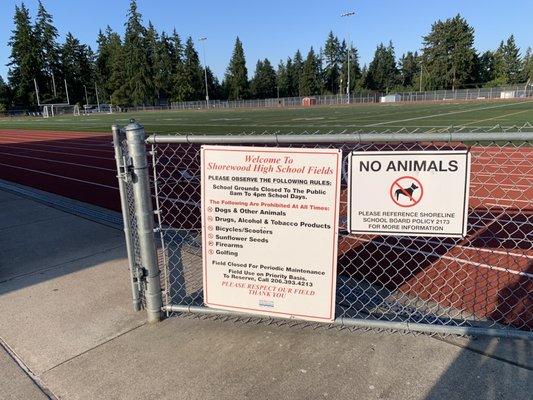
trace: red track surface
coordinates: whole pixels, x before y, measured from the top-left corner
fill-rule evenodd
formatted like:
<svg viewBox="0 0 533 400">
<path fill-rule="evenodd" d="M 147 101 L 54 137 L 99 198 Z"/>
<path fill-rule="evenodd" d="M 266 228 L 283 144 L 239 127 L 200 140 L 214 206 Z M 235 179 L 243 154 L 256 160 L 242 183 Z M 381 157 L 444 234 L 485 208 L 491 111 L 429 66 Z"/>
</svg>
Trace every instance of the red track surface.
<svg viewBox="0 0 533 400">
<path fill-rule="evenodd" d="M 120 201 L 117 182 L 115 161 L 111 135 L 99 133 L 87 133 L 32 131 L 12 131 L 0 130 L 0 178 L 104 207 L 110 209 L 120 211 Z"/>
<path fill-rule="evenodd" d="M 410 238 L 346 236 L 340 240 L 339 271 L 366 278 L 375 276 L 375 281 L 386 286 L 439 304 L 474 313 L 481 318 L 487 317 L 523 328 L 533 329 L 533 252 L 531 243 L 533 206 L 533 151 L 530 147 L 521 149 L 490 147 L 471 148 L 473 156 L 470 197 L 470 230 L 467 237 L 458 245 L 453 241 Z M 0 130 L 0 178 L 115 210 L 120 211 L 120 205 L 111 135 L 99 133 Z M 193 156 L 180 151 L 182 163 L 190 164 Z M 191 193 L 172 193 L 174 197 L 190 198 Z M 340 212 L 345 212 L 345 200 Z"/>
</svg>

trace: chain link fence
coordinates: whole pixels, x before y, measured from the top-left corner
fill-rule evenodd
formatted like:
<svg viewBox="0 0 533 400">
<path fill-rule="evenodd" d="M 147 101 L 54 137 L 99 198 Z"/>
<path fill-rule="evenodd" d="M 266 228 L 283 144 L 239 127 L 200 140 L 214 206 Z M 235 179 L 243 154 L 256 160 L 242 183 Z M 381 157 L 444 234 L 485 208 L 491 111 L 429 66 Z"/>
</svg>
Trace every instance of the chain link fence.
<svg viewBox="0 0 533 400">
<path fill-rule="evenodd" d="M 311 99 L 308 104 L 323 106 L 330 106 L 352 104 L 360 104 L 384 102 L 421 102 L 454 101 L 510 99 L 524 99 L 533 97 L 533 86 L 527 83 L 522 84 L 483 88 L 450 89 L 425 91 L 402 91 L 386 93 L 366 90 L 350 94 L 349 99 L 346 94 L 302 96 L 261 99 L 233 100 L 210 100 L 208 104 L 205 100 L 181 102 L 171 102 L 170 109 L 207 109 L 263 108 L 292 107 L 302 107 L 305 99 Z M 389 97 L 382 99 L 385 95 Z"/>
<path fill-rule="evenodd" d="M 405 236 L 353 235 L 346 230 L 347 162 L 343 163 L 337 270 L 336 313 L 335 324 L 428 333 L 506 336 L 533 339 L 533 146 L 533 132 L 402 132 L 397 133 L 308 135 L 237 135 L 175 136 L 153 135 L 147 138 L 150 166 L 145 172 L 151 175 L 149 190 L 155 215 L 153 228 L 158 264 L 154 266 L 142 265 L 142 244 L 135 240 L 136 222 L 133 204 L 135 196 L 125 191 L 124 212 L 129 229 L 132 251 L 130 262 L 140 274 L 135 275 L 142 282 L 147 269 L 155 268 L 161 292 L 160 307 L 168 316 L 185 312 L 231 315 L 228 311 L 203 308 L 200 194 L 200 149 L 203 144 L 273 146 L 341 149 L 345 162 L 350 151 L 441 150 L 470 149 L 472 160 L 467 236 L 460 239 L 435 237 Z M 123 170 L 121 179 L 134 185 L 138 177 Z M 139 299 L 144 299 L 141 283 Z"/>
</svg>

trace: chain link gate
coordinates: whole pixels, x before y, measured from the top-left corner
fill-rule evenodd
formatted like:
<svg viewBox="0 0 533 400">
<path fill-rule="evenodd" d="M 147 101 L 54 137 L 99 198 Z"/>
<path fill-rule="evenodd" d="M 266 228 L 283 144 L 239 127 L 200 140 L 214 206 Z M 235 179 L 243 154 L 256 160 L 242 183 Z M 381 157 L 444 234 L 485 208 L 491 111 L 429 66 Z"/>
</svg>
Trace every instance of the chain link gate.
<svg viewBox="0 0 533 400">
<path fill-rule="evenodd" d="M 336 315 L 335 324 L 428 333 L 502 336 L 533 339 L 533 133 L 520 132 L 430 133 L 401 133 L 302 135 L 225 135 L 187 136 L 153 135 L 146 138 L 150 151 L 145 154 L 152 165 L 142 173 L 151 174 L 151 184 L 146 186 L 152 201 L 146 204 L 156 224 L 152 237 L 157 239 L 151 251 L 157 251 L 158 265 L 150 273 L 141 261 L 142 243 L 138 240 L 133 191 L 121 190 L 126 236 L 133 250 L 130 264 L 137 273 L 138 287 L 147 289 L 146 275 L 157 279 L 156 292 L 160 290 L 160 299 L 150 288 L 152 320 L 156 309 L 153 303 L 158 303 L 167 315 L 184 312 L 232 315 L 242 315 L 203 306 L 200 197 L 200 149 L 202 144 L 332 148 L 341 148 L 345 162 L 350 151 L 439 150 L 471 149 L 472 161 L 467 235 L 463 239 L 413 236 L 351 235 L 346 230 L 346 200 L 347 162 L 343 163 L 338 253 Z M 131 123 L 126 129 L 129 142 L 137 134 L 137 144 L 146 153 L 143 128 Z M 136 173 L 125 173 L 123 169 L 132 164 L 124 152 L 121 174 L 126 187 L 136 185 Z M 141 289 L 139 299 L 144 300 Z"/>
</svg>

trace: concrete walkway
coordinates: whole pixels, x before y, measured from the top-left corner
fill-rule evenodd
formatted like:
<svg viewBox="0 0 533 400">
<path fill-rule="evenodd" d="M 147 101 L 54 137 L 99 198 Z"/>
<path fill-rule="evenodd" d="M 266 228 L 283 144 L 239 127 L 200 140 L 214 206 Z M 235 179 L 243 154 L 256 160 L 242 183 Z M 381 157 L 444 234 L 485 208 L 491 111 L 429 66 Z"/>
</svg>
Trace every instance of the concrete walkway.
<svg viewBox="0 0 533 400">
<path fill-rule="evenodd" d="M 146 325 L 143 312 L 132 312 L 122 231 L 50 207 L 12 193 L 0 191 L 0 398 L 17 399 L 61 398 L 66 399 L 417 399 L 529 399 L 533 390 L 533 344 L 529 342 L 491 339 L 472 340 L 453 338 L 441 340 L 430 337 L 321 328 L 295 327 L 247 323 L 189 316 L 168 319 L 156 325 Z"/>
</svg>

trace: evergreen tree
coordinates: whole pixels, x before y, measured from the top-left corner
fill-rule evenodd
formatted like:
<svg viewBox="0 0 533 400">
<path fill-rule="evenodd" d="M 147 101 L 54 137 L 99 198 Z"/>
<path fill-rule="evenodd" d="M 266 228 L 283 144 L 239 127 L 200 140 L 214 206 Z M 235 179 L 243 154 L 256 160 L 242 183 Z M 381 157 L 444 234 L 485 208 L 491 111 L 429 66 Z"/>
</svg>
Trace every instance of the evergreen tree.
<svg viewBox="0 0 533 400">
<path fill-rule="evenodd" d="M 109 54 L 108 67 L 108 76 L 105 81 L 105 97 L 106 101 L 110 97 L 111 104 L 122 106 L 129 104 L 129 97 L 127 92 L 126 77 L 124 66 L 124 50 L 121 39 L 119 34 L 108 29 L 106 32 L 107 38 L 107 45 Z"/>
<path fill-rule="evenodd" d="M 408 88 L 414 88 L 416 85 L 415 78 L 420 76 L 419 58 L 417 52 L 413 53 L 409 51 L 401 57 L 399 61 L 400 77 L 400 83 L 403 87 Z"/>
<path fill-rule="evenodd" d="M 98 44 L 95 63 L 95 79 L 98 86 L 100 96 L 104 99 L 109 99 L 113 91 L 109 89 L 109 84 L 111 72 L 111 59 L 113 55 L 110 45 L 110 36 L 112 33 L 111 27 L 107 26 L 106 35 L 100 30 L 97 37 L 97 46 Z"/>
<path fill-rule="evenodd" d="M 302 67 L 302 72 L 299 81 L 299 91 L 301 96 L 307 96 L 311 95 L 320 94 L 321 90 L 320 70 L 319 65 L 319 61 L 312 47 L 311 48 Z"/>
<path fill-rule="evenodd" d="M 320 48 L 318 53 L 316 55 L 318 73 L 320 90 L 317 94 L 324 94 L 325 90 L 324 83 L 324 74 L 325 76 L 323 65 L 324 67 L 324 53 L 322 48 Z"/>
<path fill-rule="evenodd" d="M 102 102 L 110 102 L 117 105 L 124 105 L 128 104 L 128 99 L 123 96 L 116 97 L 112 100 L 112 96 L 122 90 L 126 93 L 125 81 L 123 51 L 122 44 L 120 36 L 116 33 L 108 26 L 103 34 L 100 30 L 97 41 L 98 46 L 94 69 L 95 69 L 95 80 L 98 86 L 99 96 Z"/>
<path fill-rule="evenodd" d="M 361 81 L 363 84 L 362 86 L 366 87 L 366 83 L 368 75 L 368 66 L 365 64 L 361 70 Z"/>
<path fill-rule="evenodd" d="M 172 45 L 167 35 L 163 32 L 161 38 L 153 25 L 150 21 L 146 33 L 146 43 L 148 51 L 148 57 L 151 75 L 153 83 L 154 95 L 158 103 L 162 100 L 168 99 L 171 90 L 172 74 L 172 54 L 173 50 Z"/>
<path fill-rule="evenodd" d="M 229 99 L 233 100 L 238 99 L 247 98 L 249 91 L 249 85 L 246 64 L 242 43 L 238 37 L 236 39 L 235 45 L 231 59 L 225 75 L 225 83 L 227 88 Z"/>
<path fill-rule="evenodd" d="M 496 77 L 496 70 L 495 72 L 496 64 L 496 57 L 494 52 L 490 51 L 485 51 L 479 58 L 479 64 L 478 79 L 481 84 L 485 84 L 493 81 Z"/>
<path fill-rule="evenodd" d="M 9 89 L 7 85 L 4 81 L 1 75 L 0 77 L 0 112 L 4 112 L 5 111 L 9 108 L 10 104 L 9 95 Z"/>
<path fill-rule="evenodd" d="M 522 66 L 521 77 L 521 81 L 524 82 L 528 82 L 533 83 L 533 52 L 531 47 L 528 47 L 525 54 Z"/>
<path fill-rule="evenodd" d="M 61 56 L 62 74 L 67 80 L 70 100 L 72 104 L 77 103 L 82 104 L 86 104 L 85 90 L 92 95 L 88 97 L 89 103 L 95 102 L 94 91 L 94 71 L 93 69 L 94 55 L 91 49 L 86 45 L 81 43 L 68 31 L 65 42 L 61 48 Z"/>
<path fill-rule="evenodd" d="M 276 73 L 269 60 L 267 59 L 257 61 L 255 73 L 251 83 L 251 89 L 253 97 L 261 99 L 268 98 L 274 98 L 277 94 L 277 90 Z"/>
<path fill-rule="evenodd" d="M 129 103 L 135 105 L 151 103 L 154 97 L 153 82 L 151 77 L 148 50 L 146 42 L 146 30 L 142 24 L 142 18 L 140 14 L 137 10 L 136 0 L 131 0 L 129 9 L 124 42 L 124 60 L 126 93 L 128 93 Z"/>
<path fill-rule="evenodd" d="M 31 25 L 31 21 L 29 11 L 23 3 L 19 6 L 15 6 L 14 23 L 15 27 L 8 43 L 11 48 L 10 62 L 7 64 L 9 68 L 8 75 L 9 85 L 12 91 L 14 105 L 18 107 L 27 108 L 38 105 L 35 93 L 33 80 L 36 78 L 39 72 L 39 60 L 34 32 Z"/>
<path fill-rule="evenodd" d="M 518 47 L 516 45 L 515 40 L 513 35 L 511 35 L 506 42 L 501 41 L 500 45 L 495 54 L 495 79 L 498 84 L 514 84 L 519 83 L 521 76 L 520 77 L 521 65 L 521 61 Z"/>
<path fill-rule="evenodd" d="M 174 90 L 175 94 L 175 99 L 179 101 L 184 101 L 197 100 L 205 98 L 205 89 L 203 79 L 203 70 L 200 64 L 199 57 L 194 47 L 193 39 L 189 36 L 184 49 L 184 58 L 178 69 L 175 81 L 175 86 Z"/>
<path fill-rule="evenodd" d="M 280 59 L 276 73 L 276 79 L 277 91 L 276 95 L 279 95 L 279 97 L 286 97 L 290 96 L 290 82 L 289 78 L 288 69 L 284 62 Z M 291 59 L 289 57 L 288 61 Z"/>
<path fill-rule="evenodd" d="M 38 54 L 38 63 L 40 70 L 37 78 L 41 96 L 41 101 L 45 102 L 50 101 L 58 101 L 57 89 L 62 87 L 61 83 L 56 81 L 60 69 L 59 60 L 60 62 L 59 49 L 57 42 L 58 33 L 53 23 L 53 18 L 46 10 L 40 0 L 38 1 L 38 9 L 34 32 L 36 44 L 36 50 Z"/>
<path fill-rule="evenodd" d="M 303 69 L 303 58 L 301 54 L 300 50 L 297 50 L 294 57 L 289 64 L 290 58 L 287 62 L 287 67 L 289 78 L 290 85 L 291 89 L 291 96 L 301 96 L 300 89 L 300 81 Z"/>
<path fill-rule="evenodd" d="M 490 86 L 497 86 L 504 85 L 508 83 L 507 69 L 504 57 L 505 45 L 504 41 L 502 40 L 498 48 L 494 53 L 494 72 L 492 81 L 488 82 Z"/>
<path fill-rule="evenodd" d="M 293 63 L 291 57 L 288 57 L 286 62 L 285 67 L 287 78 L 286 91 L 286 95 L 287 97 L 291 97 L 298 96 L 298 86 L 296 83 L 295 71 Z"/>
<path fill-rule="evenodd" d="M 169 39 L 170 41 L 170 52 L 169 54 L 171 59 L 172 65 L 172 72 L 173 74 L 177 71 L 178 67 L 182 62 L 183 54 L 183 47 L 180 36 L 174 28 L 172 35 Z"/>
<path fill-rule="evenodd" d="M 220 85 L 221 93 L 223 99 L 229 99 L 229 89 L 228 84 L 225 78 L 221 81 Z"/>
<path fill-rule="evenodd" d="M 183 47 L 181 39 L 175 28 L 172 34 L 169 38 L 169 55 L 171 62 L 171 73 L 172 77 L 171 82 L 170 95 L 171 99 L 176 101 L 180 98 L 180 94 L 178 93 L 179 81 L 179 74 L 181 70 L 183 61 Z"/>
<path fill-rule="evenodd" d="M 157 45 L 157 62 L 155 66 L 154 84 L 155 86 L 158 99 L 169 99 L 171 95 L 172 87 L 173 72 L 174 68 L 173 63 L 173 58 L 174 48 L 170 38 L 169 38 L 165 32 L 162 32 L 160 40 Z"/>
<path fill-rule="evenodd" d="M 520 82 L 521 62 L 520 51 L 516 44 L 515 39 L 513 34 L 506 41 L 504 57 L 507 67 L 507 71 L 509 83 L 515 84 Z"/>
<path fill-rule="evenodd" d="M 453 18 L 442 21 L 435 22 L 432 26 L 431 32 L 423 38 L 423 55 L 422 53 L 423 64 L 428 75 L 427 80 L 427 85 L 431 89 L 456 88 L 475 81 L 477 73 L 477 53 L 473 46 L 474 40 L 474 30 L 459 14 Z"/>
<path fill-rule="evenodd" d="M 260 95 L 259 91 L 261 90 L 260 84 L 261 85 L 260 79 L 261 81 L 262 77 L 261 75 L 263 66 L 263 62 L 262 60 L 258 60 L 256 64 L 256 67 L 254 75 L 250 82 L 250 93 L 252 98 L 258 98 Z"/>
<path fill-rule="evenodd" d="M 325 63 L 324 70 L 324 84 L 327 91 L 333 94 L 339 93 L 340 87 L 341 69 L 341 65 L 343 65 L 343 54 L 341 50 L 341 46 L 338 38 L 330 31 L 324 47 L 324 59 Z"/>
<path fill-rule="evenodd" d="M 145 30 L 144 38 L 144 42 L 147 53 L 147 59 L 149 75 L 150 76 L 153 90 L 154 91 L 152 95 L 154 99 L 160 97 L 161 86 L 157 87 L 159 82 L 156 83 L 156 75 L 159 71 L 159 35 L 151 21 L 148 21 L 148 26 Z"/>
<path fill-rule="evenodd" d="M 377 48 L 373 59 L 369 66 L 366 76 L 365 86 L 370 89 L 387 92 L 393 88 L 394 88 L 397 83 L 398 77 L 398 71 L 395 60 L 394 49 L 391 41 L 387 47 L 386 47 L 381 43 Z"/>
</svg>

